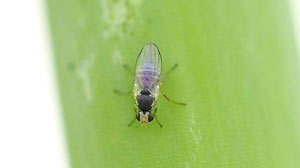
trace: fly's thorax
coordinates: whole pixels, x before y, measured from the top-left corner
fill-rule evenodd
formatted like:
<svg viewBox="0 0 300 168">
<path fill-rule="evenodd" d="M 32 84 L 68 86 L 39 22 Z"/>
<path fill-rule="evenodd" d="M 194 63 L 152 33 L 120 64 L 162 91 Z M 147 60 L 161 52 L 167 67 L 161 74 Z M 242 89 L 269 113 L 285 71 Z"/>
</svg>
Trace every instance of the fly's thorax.
<svg viewBox="0 0 300 168">
<path fill-rule="evenodd" d="M 155 101 L 155 99 L 152 95 L 150 91 L 148 89 L 144 89 L 139 93 L 141 94 L 137 95 L 136 100 L 137 105 L 139 109 L 140 110 L 144 112 L 146 111 L 150 111 L 152 108 Z"/>
<path fill-rule="evenodd" d="M 137 110 L 136 119 L 142 123 L 147 123 L 152 121 L 154 116 L 153 116 L 152 112 L 156 105 L 156 98 L 154 97 L 153 96 L 150 90 L 146 88 L 144 88 L 144 89 L 140 91 L 138 95 L 137 94 L 135 98 L 136 102 L 136 106 Z"/>
</svg>

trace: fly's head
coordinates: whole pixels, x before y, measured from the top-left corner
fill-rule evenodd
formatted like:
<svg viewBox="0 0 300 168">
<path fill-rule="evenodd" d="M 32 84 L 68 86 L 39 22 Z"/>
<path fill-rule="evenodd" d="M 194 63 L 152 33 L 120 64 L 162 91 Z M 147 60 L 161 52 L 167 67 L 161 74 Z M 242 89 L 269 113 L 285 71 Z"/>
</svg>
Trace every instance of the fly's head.
<svg viewBox="0 0 300 168">
<path fill-rule="evenodd" d="M 147 89 L 143 89 L 137 97 L 136 100 L 137 100 L 137 104 L 138 110 L 136 114 L 136 118 L 140 123 L 145 124 L 149 123 L 150 122 L 154 119 L 154 116 L 152 112 L 151 114 L 153 106 L 155 102 L 155 100 L 151 94 L 152 93 L 148 90 Z"/>
</svg>

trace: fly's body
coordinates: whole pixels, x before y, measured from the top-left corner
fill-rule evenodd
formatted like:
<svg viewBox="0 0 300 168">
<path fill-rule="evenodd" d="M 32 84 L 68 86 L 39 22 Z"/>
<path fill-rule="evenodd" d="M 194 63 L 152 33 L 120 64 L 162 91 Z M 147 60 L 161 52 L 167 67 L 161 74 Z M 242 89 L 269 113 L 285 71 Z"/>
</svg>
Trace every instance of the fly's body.
<svg viewBox="0 0 300 168">
<path fill-rule="evenodd" d="M 129 123 L 129 127 L 136 119 L 143 125 L 150 123 L 154 118 L 158 123 L 162 127 L 156 116 L 157 106 L 157 101 L 158 99 L 161 79 L 162 65 L 162 60 L 160 52 L 157 45 L 153 43 L 149 43 L 144 46 L 140 52 L 136 61 L 135 78 L 134 86 L 133 90 L 133 94 L 135 101 L 135 106 L 134 108 L 135 112 L 135 116 L 133 120 Z M 162 94 L 165 99 L 176 104 L 183 105 L 187 105 L 184 103 L 178 102 L 170 99 L 164 94 Z M 177 67 L 177 63 L 165 74 L 167 75 Z M 117 93 L 131 93 L 129 92 L 124 92 L 117 90 L 114 91 Z M 125 68 L 130 71 L 130 69 L 128 66 L 124 65 Z"/>
<path fill-rule="evenodd" d="M 147 43 L 140 52 L 136 62 L 136 66 L 134 90 L 134 95 L 136 107 L 136 119 L 142 123 L 142 124 L 146 124 L 154 119 L 156 110 L 156 104 L 159 92 L 160 80 L 162 66 L 162 59 L 158 47 L 153 43 Z"/>
</svg>

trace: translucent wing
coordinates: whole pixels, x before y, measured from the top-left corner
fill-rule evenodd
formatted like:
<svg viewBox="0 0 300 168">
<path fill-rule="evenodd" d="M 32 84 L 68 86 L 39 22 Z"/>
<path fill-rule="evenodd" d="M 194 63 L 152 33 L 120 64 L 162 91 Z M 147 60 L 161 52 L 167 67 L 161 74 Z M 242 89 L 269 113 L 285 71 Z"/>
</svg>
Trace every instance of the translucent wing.
<svg viewBox="0 0 300 168">
<path fill-rule="evenodd" d="M 159 86 L 162 62 L 162 60 L 158 47 L 153 43 L 148 43 L 141 50 L 136 62 L 136 77 L 135 79 L 136 91 L 139 92 L 143 89 L 148 89 L 153 93 L 151 94 L 157 95 L 158 90 Z"/>
</svg>

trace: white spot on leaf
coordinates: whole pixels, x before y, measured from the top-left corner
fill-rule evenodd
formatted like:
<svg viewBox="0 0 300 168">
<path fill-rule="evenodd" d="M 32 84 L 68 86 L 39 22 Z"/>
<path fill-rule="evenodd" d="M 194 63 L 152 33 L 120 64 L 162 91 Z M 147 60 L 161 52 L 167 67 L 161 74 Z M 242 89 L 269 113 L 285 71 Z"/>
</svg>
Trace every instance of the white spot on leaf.
<svg viewBox="0 0 300 168">
<path fill-rule="evenodd" d="M 91 56 L 82 61 L 82 62 L 79 66 L 77 73 L 79 78 L 82 82 L 83 91 L 86 101 L 89 102 L 91 101 L 93 97 L 92 96 L 92 91 L 90 79 L 89 75 L 89 71 L 91 68 L 94 61 L 94 59 L 95 55 L 93 53 Z"/>
<path fill-rule="evenodd" d="M 112 60 L 115 65 L 122 65 L 123 61 L 121 54 L 121 51 L 117 48 L 115 49 L 114 50 L 112 56 Z"/>
<path fill-rule="evenodd" d="M 133 22 L 133 18 L 132 18 L 136 10 L 138 9 L 142 2 L 142 0 L 121 0 L 115 1 L 105 0 L 101 0 L 100 3 L 101 3 L 102 11 L 102 16 L 101 20 L 103 20 L 105 27 L 104 31 L 102 33 L 103 38 L 105 39 L 109 38 L 114 35 L 120 37 L 122 36 L 124 25 L 129 25 L 125 27 L 130 30 L 130 26 Z"/>
</svg>

